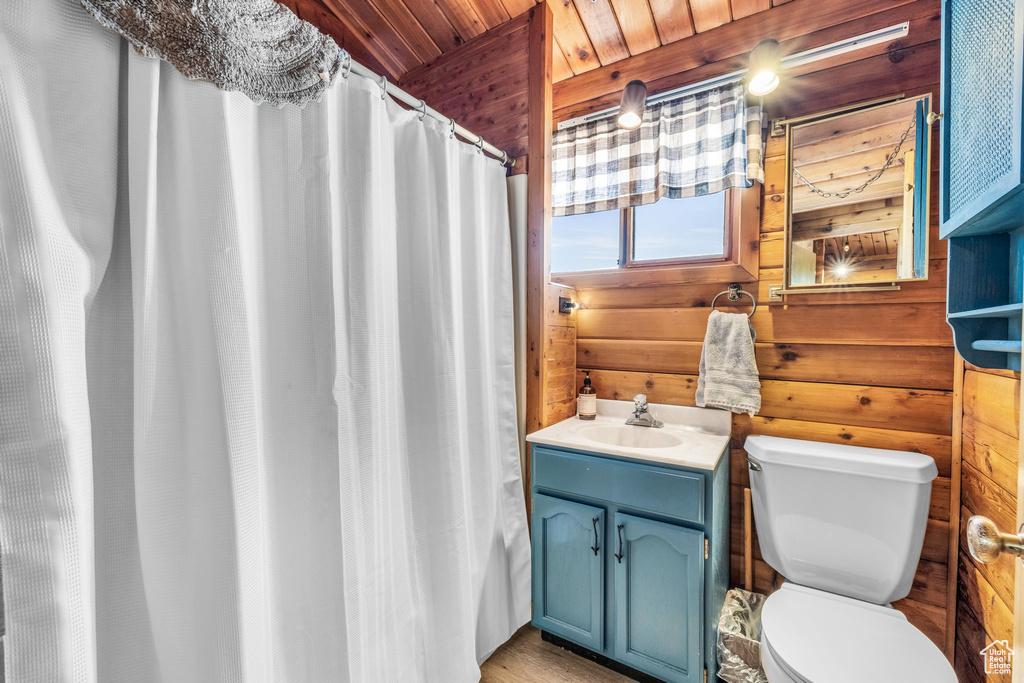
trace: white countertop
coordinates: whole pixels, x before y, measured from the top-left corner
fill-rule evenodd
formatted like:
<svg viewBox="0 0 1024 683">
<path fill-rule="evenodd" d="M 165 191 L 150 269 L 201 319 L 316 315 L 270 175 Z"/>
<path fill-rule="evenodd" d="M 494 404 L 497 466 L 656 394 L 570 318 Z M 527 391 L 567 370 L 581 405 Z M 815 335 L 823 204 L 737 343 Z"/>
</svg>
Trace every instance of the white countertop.
<svg viewBox="0 0 1024 683">
<path fill-rule="evenodd" d="M 598 399 L 597 419 L 591 421 L 581 420 L 575 416 L 528 435 L 525 440 L 534 443 L 713 471 L 729 444 L 731 428 L 731 413 L 722 410 L 649 403 L 649 413 L 666 424 L 661 428 L 624 425 L 634 409 L 633 401 L 618 401 Z"/>
</svg>

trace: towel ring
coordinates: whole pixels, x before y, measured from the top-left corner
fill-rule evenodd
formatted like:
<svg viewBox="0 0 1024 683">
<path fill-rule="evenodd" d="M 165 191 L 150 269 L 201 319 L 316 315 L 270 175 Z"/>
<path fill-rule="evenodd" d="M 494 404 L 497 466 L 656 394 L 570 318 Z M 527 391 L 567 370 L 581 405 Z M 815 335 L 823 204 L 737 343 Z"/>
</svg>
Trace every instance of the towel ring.
<svg viewBox="0 0 1024 683">
<path fill-rule="evenodd" d="M 742 289 L 739 284 L 733 283 L 728 289 L 717 294 L 712 301 L 711 308 L 715 311 L 715 305 L 717 301 L 722 295 L 726 295 L 728 300 L 734 302 L 740 300 L 742 294 L 749 297 L 752 303 L 753 307 L 751 311 L 748 315 L 748 319 L 757 311 L 757 302 L 752 294 Z"/>
</svg>

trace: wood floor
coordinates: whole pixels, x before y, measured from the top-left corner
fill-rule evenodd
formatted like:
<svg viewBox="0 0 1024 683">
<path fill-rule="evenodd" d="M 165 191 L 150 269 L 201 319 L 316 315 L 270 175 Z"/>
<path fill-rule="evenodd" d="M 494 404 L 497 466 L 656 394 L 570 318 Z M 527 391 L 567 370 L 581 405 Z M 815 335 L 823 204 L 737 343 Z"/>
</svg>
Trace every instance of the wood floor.
<svg viewBox="0 0 1024 683">
<path fill-rule="evenodd" d="M 481 667 L 481 683 L 635 683 L 628 678 L 552 644 L 541 640 L 540 631 L 531 625 L 526 625 L 492 655 Z"/>
</svg>

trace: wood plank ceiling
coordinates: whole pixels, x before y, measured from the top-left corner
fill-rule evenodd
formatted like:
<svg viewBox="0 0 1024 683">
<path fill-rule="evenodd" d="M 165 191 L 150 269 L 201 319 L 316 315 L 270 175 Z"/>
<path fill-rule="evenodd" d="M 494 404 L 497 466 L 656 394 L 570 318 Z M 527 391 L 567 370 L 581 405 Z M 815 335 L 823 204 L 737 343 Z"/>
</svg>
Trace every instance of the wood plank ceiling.
<svg viewBox="0 0 1024 683">
<path fill-rule="evenodd" d="M 426 64 L 472 38 L 528 10 L 537 0 L 278 0 L 334 38 L 358 60 L 398 80 L 420 64 Z M 541 0 L 549 2 L 554 16 L 553 78 L 556 82 L 722 25 L 791 0 Z"/>
</svg>

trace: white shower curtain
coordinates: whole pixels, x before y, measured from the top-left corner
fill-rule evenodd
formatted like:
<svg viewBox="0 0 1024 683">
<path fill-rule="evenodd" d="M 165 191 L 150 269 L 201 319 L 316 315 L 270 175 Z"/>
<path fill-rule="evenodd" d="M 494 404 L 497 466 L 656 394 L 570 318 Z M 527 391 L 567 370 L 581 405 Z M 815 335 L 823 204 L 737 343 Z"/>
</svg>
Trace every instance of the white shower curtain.
<svg viewBox="0 0 1024 683">
<path fill-rule="evenodd" d="M 183 78 L 166 64 L 138 57 L 70 0 L 34 0 L 0 6 L 0 555 L 6 604 L 8 680 L 129 682 L 472 681 L 479 677 L 478 663 L 529 618 L 529 545 L 517 448 L 509 230 L 502 166 L 450 137 L 445 126 L 398 107 L 374 82 L 355 76 L 339 79 L 321 103 L 276 110 Z"/>
</svg>

